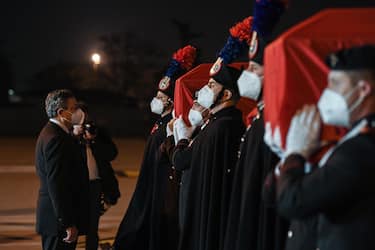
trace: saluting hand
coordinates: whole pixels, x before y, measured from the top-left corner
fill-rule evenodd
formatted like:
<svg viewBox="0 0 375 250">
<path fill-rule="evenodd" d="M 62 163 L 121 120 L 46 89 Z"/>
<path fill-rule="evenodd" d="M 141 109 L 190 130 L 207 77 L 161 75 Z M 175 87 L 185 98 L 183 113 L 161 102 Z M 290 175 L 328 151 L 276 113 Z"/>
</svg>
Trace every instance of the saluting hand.
<svg viewBox="0 0 375 250">
<path fill-rule="evenodd" d="M 292 119 L 288 132 L 286 140 L 286 156 L 295 153 L 300 154 L 307 159 L 318 149 L 320 145 L 320 141 L 319 139 L 320 135 L 321 123 L 320 115 L 315 105 L 305 105 L 302 109 L 297 112 Z"/>
</svg>

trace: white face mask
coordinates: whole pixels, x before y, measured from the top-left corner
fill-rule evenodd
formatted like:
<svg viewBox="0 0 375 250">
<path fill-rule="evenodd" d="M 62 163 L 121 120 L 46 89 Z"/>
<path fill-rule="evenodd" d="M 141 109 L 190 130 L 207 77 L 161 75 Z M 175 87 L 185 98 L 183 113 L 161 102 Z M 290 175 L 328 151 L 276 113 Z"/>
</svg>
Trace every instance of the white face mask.
<svg viewBox="0 0 375 250">
<path fill-rule="evenodd" d="M 162 114 L 164 109 L 164 105 L 162 101 L 159 99 L 155 97 L 154 97 L 150 104 L 151 110 L 154 113 L 160 115 Z"/>
<path fill-rule="evenodd" d="M 215 94 L 211 88 L 210 89 L 207 85 L 205 86 L 199 90 L 198 95 L 197 102 L 202 106 L 208 109 L 209 108 L 214 104 L 215 100 Z"/>
<path fill-rule="evenodd" d="M 344 96 L 328 88 L 324 90 L 322 95 L 319 100 L 318 104 L 318 108 L 321 115 L 322 119 L 325 124 L 337 126 L 348 127 L 350 126 L 350 116 L 351 112 L 359 106 L 362 102 L 364 98 L 358 98 L 349 108 L 347 102 L 347 101 L 353 94 L 357 88 L 357 86 Z"/>
<path fill-rule="evenodd" d="M 82 125 L 84 121 L 85 117 L 85 115 L 83 111 L 80 108 L 78 109 L 72 114 L 71 119 L 71 123 L 74 125 Z"/>
<path fill-rule="evenodd" d="M 188 116 L 188 118 L 190 122 L 193 127 L 201 126 L 203 123 L 203 117 L 201 113 L 202 112 L 197 111 L 193 109 L 190 109 Z"/>
<path fill-rule="evenodd" d="M 260 77 L 256 74 L 255 73 L 244 70 L 241 74 L 241 75 L 237 81 L 237 84 L 239 89 L 239 93 L 241 97 L 245 97 L 257 101 L 261 92 L 262 86 L 262 82 Z"/>
</svg>

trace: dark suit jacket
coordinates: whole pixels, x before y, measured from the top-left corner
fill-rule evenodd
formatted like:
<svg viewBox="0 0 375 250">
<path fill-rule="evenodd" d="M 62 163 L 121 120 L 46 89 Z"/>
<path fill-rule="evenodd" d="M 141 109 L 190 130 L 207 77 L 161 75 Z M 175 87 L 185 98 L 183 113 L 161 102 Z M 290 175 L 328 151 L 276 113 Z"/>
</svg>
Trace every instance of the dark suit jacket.
<svg viewBox="0 0 375 250">
<path fill-rule="evenodd" d="M 77 226 L 80 234 L 85 234 L 88 222 L 88 174 L 87 167 L 84 166 L 82 157 L 81 157 L 78 145 L 73 138 L 57 125 L 49 121 L 42 130 L 38 138 L 36 148 L 36 170 L 40 180 L 40 187 L 37 208 L 37 213 L 36 230 L 39 234 L 46 235 L 55 235 L 72 225 Z"/>
<path fill-rule="evenodd" d="M 287 158 L 282 169 L 282 173 L 278 181 L 278 190 L 279 212 L 288 218 L 301 220 L 317 215 L 318 221 L 317 247 L 322 250 L 374 249 L 375 217 L 375 156 L 375 134 L 362 134 L 346 141 L 337 148 L 323 167 L 316 170 L 308 176 L 303 173 L 304 159 L 298 155 L 292 155 Z"/>
</svg>

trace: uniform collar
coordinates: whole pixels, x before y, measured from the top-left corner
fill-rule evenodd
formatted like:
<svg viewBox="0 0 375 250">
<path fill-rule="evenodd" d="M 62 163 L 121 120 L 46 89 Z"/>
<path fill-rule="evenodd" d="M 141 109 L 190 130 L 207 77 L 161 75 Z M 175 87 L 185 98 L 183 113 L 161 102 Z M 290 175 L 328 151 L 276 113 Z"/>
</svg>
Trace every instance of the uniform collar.
<svg viewBox="0 0 375 250">
<path fill-rule="evenodd" d="M 227 107 L 220 110 L 214 114 L 212 114 L 211 118 L 215 118 L 214 119 L 221 117 L 230 115 L 232 113 L 237 111 L 240 112 L 235 106 L 229 106 L 231 107 Z"/>
<path fill-rule="evenodd" d="M 172 118 L 172 112 L 160 118 L 157 122 L 157 124 L 162 125 L 160 124 L 168 123 Z"/>
</svg>

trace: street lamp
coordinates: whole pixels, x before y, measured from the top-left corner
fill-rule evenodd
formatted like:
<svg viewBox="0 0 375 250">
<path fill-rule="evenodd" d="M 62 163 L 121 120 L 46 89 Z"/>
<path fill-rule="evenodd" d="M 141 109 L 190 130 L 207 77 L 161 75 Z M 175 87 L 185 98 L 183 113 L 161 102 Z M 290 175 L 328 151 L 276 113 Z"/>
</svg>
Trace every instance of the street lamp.
<svg viewBox="0 0 375 250">
<path fill-rule="evenodd" d="M 93 63 L 94 70 L 96 70 L 101 61 L 101 57 L 98 53 L 94 53 L 91 58 Z"/>
</svg>

